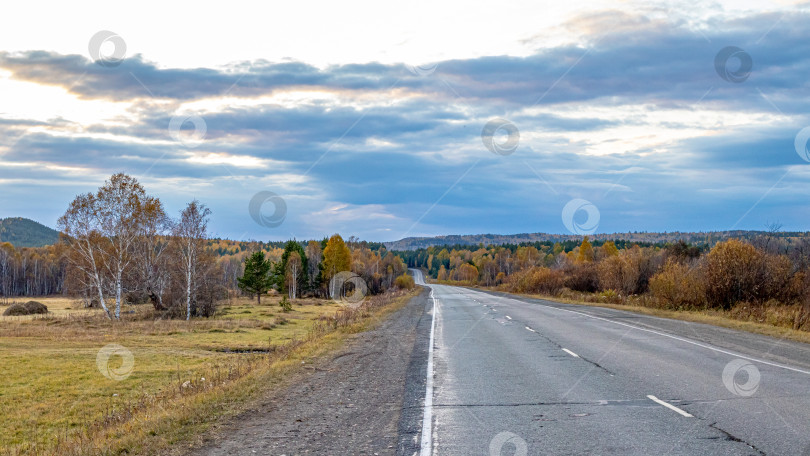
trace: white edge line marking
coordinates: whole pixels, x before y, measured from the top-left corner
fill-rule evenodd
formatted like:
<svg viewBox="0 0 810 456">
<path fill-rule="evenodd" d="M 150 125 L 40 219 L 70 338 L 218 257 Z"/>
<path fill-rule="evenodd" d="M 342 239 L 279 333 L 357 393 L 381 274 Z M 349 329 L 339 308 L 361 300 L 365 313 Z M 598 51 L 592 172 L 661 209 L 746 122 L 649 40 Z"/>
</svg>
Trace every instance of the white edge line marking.
<svg viewBox="0 0 810 456">
<path fill-rule="evenodd" d="M 577 358 L 581 358 L 577 354 L 570 350 L 565 348 L 562 348 L 562 350 L 573 357 Z"/>
<path fill-rule="evenodd" d="M 422 435 L 420 449 L 420 456 L 430 456 L 432 452 L 432 413 L 433 391 L 433 361 L 434 343 L 435 325 L 437 309 L 437 304 L 432 287 L 430 295 L 433 303 L 432 310 L 432 317 L 426 374 L 426 390 L 424 404 L 424 412 L 422 430 Z"/>
<path fill-rule="evenodd" d="M 652 395 L 647 395 L 647 398 L 676 412 L 680 414 L 685 417 L 692 417 L 694 416 L 685 411 L 677 407 L 659 399 Z"/>
<path fill-rule="evenodd" d="M 531 328 L 527 326 L 524 328 L 532 332 L 534 332 L 536 331 Z"/>
<path fill-rule="evenodd" d="M 512 317 L 511 317 L 507 315 L 506 318 L 510 320 L 512 320 Z"/>
<path fill-rule="evenodd" d="M 758 363 L 799 373 L 810 375 L 810 371 L 793 367 L 756 358 L 726 350 L 721 349 L 680 337 L 662 332 L 637 326 L 600 317 L 581 312 L 556 307 L 543 304 L 536 304 L 551 309 L 571 313 L 606 322 L 635 329 L 641 331 L 655 334 L 683 342 L 717 352 Z M 520 303 L 527 304 L 532 304 L 525 301 L 521 301 L 513 298 L 500 298 L 507 299 Z"/>
</svg>

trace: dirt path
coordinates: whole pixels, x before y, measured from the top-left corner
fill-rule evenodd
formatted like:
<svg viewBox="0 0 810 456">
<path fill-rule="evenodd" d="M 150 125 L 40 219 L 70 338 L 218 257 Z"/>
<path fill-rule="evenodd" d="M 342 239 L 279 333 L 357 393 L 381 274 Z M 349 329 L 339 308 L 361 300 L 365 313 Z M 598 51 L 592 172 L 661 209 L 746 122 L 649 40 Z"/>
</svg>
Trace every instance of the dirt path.
<svg viewBox="0 0 810 456">
<path fill-rule="evenodd" d="M 426 295 L 424 291 L 373 330 L 357 335 L 338 352 L 314 364 L 314 372 L 301 377 L 292 385 L 270 394 L 255 408 L 226 423 L 217 434 L 221 437 L 207 441 L 204 447 L 193 450 L 189 454 L 213 456 L 234 455 L 297 455 L 301 454 L 386 455 L 408 452 L 415 435 L 411 433 L 414 411 L 412 402 L 419 400 L 418 387 L 409 382 L 410 393 L 406 391 L 406 377 L 415 377 L 409 370 L 418 367 L 418 351 L 414 347 L 418 328 L 424 328 Z M 401 423 L 403 405 L 408 411 Z"/>
</svg>

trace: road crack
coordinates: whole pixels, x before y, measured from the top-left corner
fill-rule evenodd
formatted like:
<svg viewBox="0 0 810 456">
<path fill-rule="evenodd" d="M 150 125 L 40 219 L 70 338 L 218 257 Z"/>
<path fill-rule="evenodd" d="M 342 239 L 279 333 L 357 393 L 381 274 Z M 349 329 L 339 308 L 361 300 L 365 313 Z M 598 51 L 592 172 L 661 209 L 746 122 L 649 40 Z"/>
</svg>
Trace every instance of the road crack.
<svg viewBox="0 0 810 456">
<path fill-rule="evenodd" d="M 577 354 L 578 358 L 584 361 L 605 372 L 611 376 L 615 376 L 615 374 L 597 362 L 591 360 L 581 355 Z M 559 350 L 563 350 L 565 348 L 563 346 L 541 333 L 536 330 L 532 329 L 527 325 L 524 324 L 531 332 L 542 338 L 552 345 L 556 346 Z M 513 322 L 517 322 L 517 320 L 510 320 Z"/>
<path fill-rule="evenodd" d="M 765 453 L 752 444 L 735 436 L 723 429 L 717 426 L 717 422 L 709 424 L 709 427 L 715 429 L 721 433 L 725 436 L 725 440 L 730 441 L 738 442 L 744 444 L 752 449 L 758 453 L 759 455 L 766 456 L 766 453 Z"/>
</svg>

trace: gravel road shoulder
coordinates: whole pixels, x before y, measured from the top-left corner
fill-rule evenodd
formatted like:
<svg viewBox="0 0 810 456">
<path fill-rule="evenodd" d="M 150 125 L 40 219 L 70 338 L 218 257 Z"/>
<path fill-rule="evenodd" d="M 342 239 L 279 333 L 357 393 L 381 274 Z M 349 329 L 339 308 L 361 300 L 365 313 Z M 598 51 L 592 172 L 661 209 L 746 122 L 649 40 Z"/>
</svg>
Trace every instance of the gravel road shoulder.
<svg viewBox="0 0 810 456">
<path fill-rule="evenodd" d="M 428 290 L 423 291 L 373 329 L 356 335 L 337 352 L 314 363 L 312 372 L 303 375 L 290 385 L 270 393 L 253 408 L 224 424 L 202 447 L 192 450 L 189 454 L 214 456 L 233 455 L 366 454 L 375 455 L 411 454 L 418 439 L 418 428 L 415 424 L 421 416 L 419 385 L 424 383 L 424 368 L 419 356 L 427 348 L 418 336 L 429 323 L 430 315 L 426 313 Z"/>
</svg>

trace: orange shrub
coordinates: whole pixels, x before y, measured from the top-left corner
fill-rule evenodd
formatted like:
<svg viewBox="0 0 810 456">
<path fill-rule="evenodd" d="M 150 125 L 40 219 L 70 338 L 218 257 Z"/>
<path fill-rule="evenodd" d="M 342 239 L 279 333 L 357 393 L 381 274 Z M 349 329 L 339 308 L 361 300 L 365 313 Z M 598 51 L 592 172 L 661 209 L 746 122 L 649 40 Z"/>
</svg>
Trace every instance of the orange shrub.
<svg viewBox="0 0 810 456">
<path fill-rule="evenodd" d="M 398 276 L 395 280 L 395 286 L 401 289 L 406 289 L 411 290 L 415 285 L 414 278 L 406 273 L 401 274 L 403 275 Z"/>
<path fill-rule="evenodd" d="M 516 273 L 507 277 L 507 281 L 508 287 L 511 291 L 519 293 L 537 293 L 555 295 L 564 287 L 564 274 L 559 270 L 554 270 L 543 267 L 533 267 Z"/>
<path fill-rule="evenodd" d="M 478 277 L 478 269 L 473 265 L 467 263 L 463 263 L 458 267 L 457 274 L 457 280 L 465 282 L 472 284 L 476 282 Z"/>
<path fill-rule="evenodd" d="M 701 275 L 700 270 L 670 259 L 661 271 L 650 279 L 649 286 L 651 292 L 665 307 L 693 309 L 706 307 L 706 296 L 705 285 Z"/>
<path fill-rule="evenodd" d="M 793 279 L 792 264 L 786 256 L 766 254 L 750 244 L 734 239 L 717 244 L 706 256 L 705 271 L 705 280 L 707 295 L 710 304 L 729 310 L 737 302 L 748 302 L 760 304 L 772 299 L 779 299 L 783 301 L 793 300 L 789 293 Z"/>
</svg>

